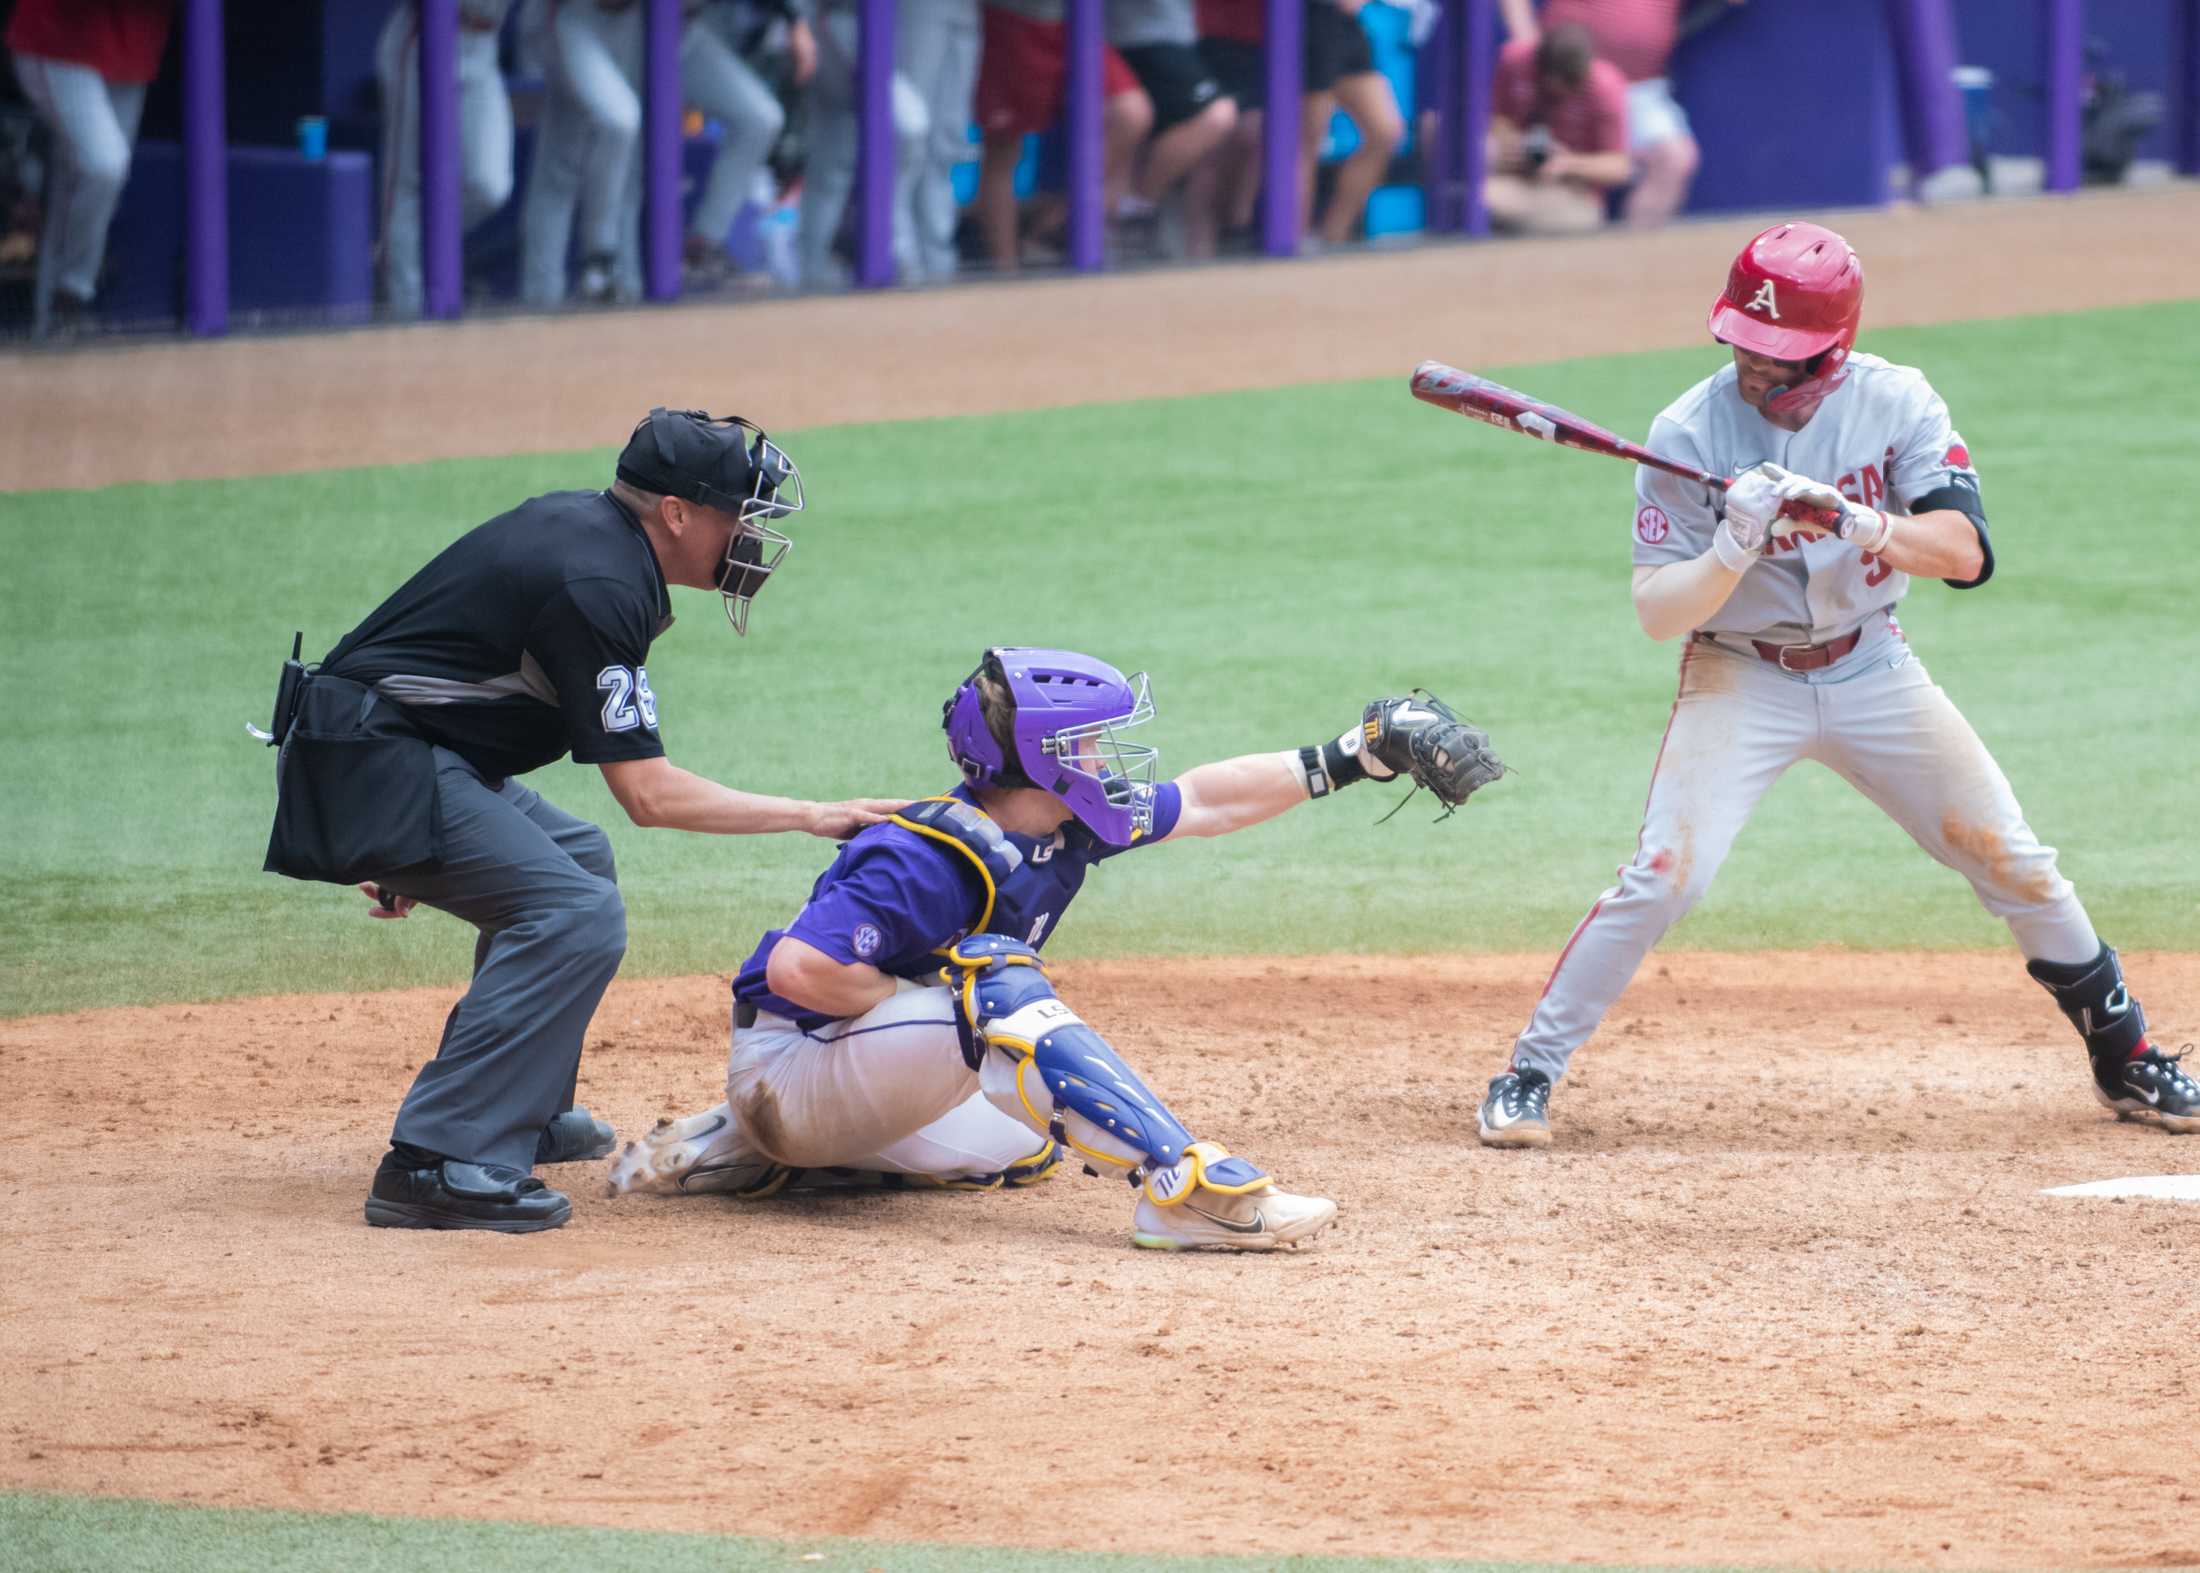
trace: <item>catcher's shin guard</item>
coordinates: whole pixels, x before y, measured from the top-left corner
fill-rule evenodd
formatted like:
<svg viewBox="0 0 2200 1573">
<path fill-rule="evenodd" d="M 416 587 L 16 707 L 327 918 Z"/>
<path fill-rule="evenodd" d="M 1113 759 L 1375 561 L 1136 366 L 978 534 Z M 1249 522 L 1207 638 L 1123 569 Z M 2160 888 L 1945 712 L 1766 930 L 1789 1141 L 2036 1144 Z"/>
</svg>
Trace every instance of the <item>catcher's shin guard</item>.
<svg viewBox="0 0 2200 1573">
<path fill-rule="evenodd" d="M 1005 935 L 970 936 L 948 952 L 947 980 L 956 991 L 965 1051 L 990 1102 L 1081 1156 L 1097 1172 L 1119 1172 L 1159 1207 L 1175 1206 L 1198 1188 L 1234 1196 L 1265 1189 L 1273 1183 L 1263 1172 L 1212 1142 L 1197 1141 L 1103 1038 L 1056 995 L 1035 950 Z"/>
</svg>

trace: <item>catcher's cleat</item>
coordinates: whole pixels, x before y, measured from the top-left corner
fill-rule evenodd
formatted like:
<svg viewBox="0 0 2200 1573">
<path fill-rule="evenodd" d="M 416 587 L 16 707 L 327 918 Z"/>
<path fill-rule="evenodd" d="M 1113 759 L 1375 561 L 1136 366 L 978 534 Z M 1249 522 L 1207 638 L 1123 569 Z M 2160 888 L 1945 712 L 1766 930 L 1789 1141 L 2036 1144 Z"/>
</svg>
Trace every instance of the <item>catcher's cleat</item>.
<svg viewBox="0 0 2200 1573">
<path fill-rule="evenodd" d="M 538 1165 L 594 1160 L 610 1156 L 617 1146 L 615 1132 L 610 1125 L 594 1118 L 585 1106 L 576 1106 L 554 1117 L 538 1138 L 534 1162 Z"/>
<path fill-rule="evenodd" d="M 681 1120 L 663 1119 L 640 1140 L 628 1142 L 613 1161 L 607 1174 L 606 1195 L 617 1196 L 641 1190 L 664 1192 L 720 1192 L 767 1195 L 783 1187 L 793 1171 L 742 1149 L 726 1104 Z"/>
<path fill-rule="evenodd" d="M 1142 1193 L 1135 1209 L 1132 1243 L 1140 1248 L 1160 1250 L 1214 1249 L 1263 1250 L 1297 1246 L 1318 1234 L 1336 1219 L 1336 1203 L 1326 1198 L 1294 1195 L 1269 1184 L 1241 1192 L 1223 1193 L 1200 1186 L 1178 1202 L 1163 1207 Z"/>
<path fill-rule="evenodd" d="M 2200 1085 L 2180 1064 L 2191 1050 L 2191 1045 L 2173 1056 L 2148 1045 L 2141 1053 L 2118 1060 L 2096 1055 L 2092 1062 L 2095 1094 L 2101 1103 L 2125 1119 L 2158 1123 L 2164 1130 L 2176 1133 L 2200 1133 Z"/>
<path fill-rule="evenodd" d="M 1512 1148 L 1548 1146 L 1552 1138 L 1546 1111 L 1552 1083 L 1542 1073 L 1532 1070 L 1508 1071 L 1492 1079 L 1478 1115 L 1478 1137 L 1485 1146 Z"/>
</svg>

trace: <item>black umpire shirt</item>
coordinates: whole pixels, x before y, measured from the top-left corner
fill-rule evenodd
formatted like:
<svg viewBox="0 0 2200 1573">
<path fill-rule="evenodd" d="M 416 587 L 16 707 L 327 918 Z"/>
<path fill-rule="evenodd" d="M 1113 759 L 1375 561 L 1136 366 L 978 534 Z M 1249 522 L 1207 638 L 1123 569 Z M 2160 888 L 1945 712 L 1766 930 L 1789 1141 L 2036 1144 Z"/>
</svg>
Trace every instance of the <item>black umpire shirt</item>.
<svg viewBox="0 0 2200 1573">
<path fill-rule="evenodd" d="M 654 758 L 665 754 L 644 660 L 654 638 L 672 623 L 667 585 L 638 517 L 607 492 L 572 492 L 539 496 L 467 533 L 413 576 L 328 654 L 320 670 L 366 684 L 396 704 L 423 738 L 457 753 L 488 779 L 523 774 L 570 753 L 578 763 Z"/>
</svg>

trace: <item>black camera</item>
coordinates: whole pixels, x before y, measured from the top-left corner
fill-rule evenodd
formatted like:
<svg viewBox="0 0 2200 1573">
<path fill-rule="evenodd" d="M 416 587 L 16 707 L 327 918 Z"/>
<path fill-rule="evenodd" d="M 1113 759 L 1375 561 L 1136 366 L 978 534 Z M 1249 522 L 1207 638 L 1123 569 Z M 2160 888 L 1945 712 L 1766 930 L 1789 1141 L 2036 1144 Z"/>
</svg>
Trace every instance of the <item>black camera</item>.
<svg viewBox="0 0 2200 1573">
<path fill-rule="evenodd" d="M 1532 175 L 1540 171 L 1554 150 L 1555 145 L 1548 126 L 1538 124 L 1528 128 L 1522 136 L 1522 155 L 1526 171 Z"/>
</svg>

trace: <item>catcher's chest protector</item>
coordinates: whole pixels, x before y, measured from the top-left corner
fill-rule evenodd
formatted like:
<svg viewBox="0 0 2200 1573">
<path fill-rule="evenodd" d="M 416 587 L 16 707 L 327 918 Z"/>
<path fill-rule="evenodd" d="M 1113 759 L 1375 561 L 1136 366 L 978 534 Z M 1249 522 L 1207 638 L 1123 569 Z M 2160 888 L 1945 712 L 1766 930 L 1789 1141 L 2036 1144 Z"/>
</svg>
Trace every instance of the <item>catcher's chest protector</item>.
<svg viewBox="0 0 2200 1573">
<path fill-rule="evenodd" d="M 894 822 L 919 835 L 973 875 L 983 899 L 965 933 L 997 933 L 1018 939 L 1039 949 L 1079 891 L 1101 843 L 1073 821 L 1047 838 L 1008 833 L 978 808 L 957 798 L 945 797 L 913 803 L 892 817 Z"/>
</svg>

